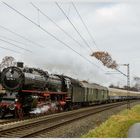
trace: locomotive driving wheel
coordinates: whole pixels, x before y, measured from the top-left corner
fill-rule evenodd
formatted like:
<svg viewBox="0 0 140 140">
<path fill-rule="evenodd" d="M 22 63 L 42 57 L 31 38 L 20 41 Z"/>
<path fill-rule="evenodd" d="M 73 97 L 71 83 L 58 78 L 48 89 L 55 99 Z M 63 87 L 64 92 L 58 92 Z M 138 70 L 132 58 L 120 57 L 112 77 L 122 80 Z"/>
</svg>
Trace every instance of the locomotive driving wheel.
<svg viewBox="0 0 140 140">
<path fill-rule="evenodd" d="M 0 117 L 3 119 L 4 118 L 6 113 L 5 114 L 5 109 L 1 108 L 0 111 Z"/>
<path fill-rule="evenodd" d="M 16 108 L 16 117 L 20 119 L 20 120 L 23 119 L 23 112 L 22 108 L 18 108 L 17 110 Z"/>
</svg>

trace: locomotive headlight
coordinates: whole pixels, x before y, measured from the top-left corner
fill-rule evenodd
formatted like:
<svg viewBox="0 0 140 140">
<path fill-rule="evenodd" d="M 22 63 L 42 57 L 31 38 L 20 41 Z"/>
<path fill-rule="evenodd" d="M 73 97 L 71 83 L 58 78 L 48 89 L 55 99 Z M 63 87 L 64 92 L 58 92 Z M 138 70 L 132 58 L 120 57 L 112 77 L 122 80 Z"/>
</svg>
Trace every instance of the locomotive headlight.
<svg viewBox="0 0 140 140">
<path fill-rule="evenodd" d="M 19 101 L 17 100 L 19 99 L 15 99 L 15 102 Z"/>
<path fill-rule="evenodd" d="M 11 104 L 10 106 L 9 104 L 9 109 L 12 110 L 16 109 L 15 108 L 15 104 Z"/>
</svg>

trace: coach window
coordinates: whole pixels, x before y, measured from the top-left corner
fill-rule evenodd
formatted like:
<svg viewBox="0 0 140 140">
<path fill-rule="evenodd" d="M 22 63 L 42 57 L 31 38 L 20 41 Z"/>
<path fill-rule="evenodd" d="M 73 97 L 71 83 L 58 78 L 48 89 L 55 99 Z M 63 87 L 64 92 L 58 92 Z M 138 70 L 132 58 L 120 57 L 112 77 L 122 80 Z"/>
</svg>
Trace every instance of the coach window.
<svg viewBox="0 0 140 140">
<path fill-rule="evenodd" d="M 89 89 L 87 87 L 87 95 L 89 93 Z"/>
<path fill-rule="evenodd" d="M 103 89 L 102 93 L 103 95 L 103 99 L 104 97 L 105 91 Z"/>
<path fill-rule="evenodd" d="M 94 92 L 92 88 L 92 96 Z"/>
<path fill-rule="evenodd" d="M 98 89 L 95 89 L 96 97 L 97 100 L 98 98 Z"/>
<path fill-rule="evenodd" d="M 91 93 L 91 89 L 89 87 L 89 95 Z"/>
</svg>

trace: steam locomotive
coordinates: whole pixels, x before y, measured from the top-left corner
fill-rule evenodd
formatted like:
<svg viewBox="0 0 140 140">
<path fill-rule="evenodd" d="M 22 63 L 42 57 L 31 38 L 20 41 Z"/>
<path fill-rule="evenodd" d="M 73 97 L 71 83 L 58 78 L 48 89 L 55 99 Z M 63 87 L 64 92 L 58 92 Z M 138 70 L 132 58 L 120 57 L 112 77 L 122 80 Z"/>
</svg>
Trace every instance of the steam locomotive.
<svg viewBox="0 0 140 140">
<path fill-rule="evenodd" d="M 1 76 L 1 83 L 6 92 L 5 94 L 0 94 L 0 113 L 3 118 L 5 115 L 10 113 L 16 116 L 21 118 L 23 116 L 23 112 L 25 114 L 39 112 L 35 110 L 38 109 L 46 108 L 46 112 L 51 110 L 56 111 L 63 110 L 66 108 L 66 104 L 67 92 L 70 86 L 70 80 L 68 77 L 60 75 L 51 75 L 44 71 L 39 69 L 25 67 L 24 68 L 23 63 L 17 63 L 17 67 L 14 66 L 6 68 L 2 71 Z"/>
<path fill-rule="evenodd" d="M 45 114 L 55 112 L 59 112 L 65 110 L 70 110 L 75 108 L 79 108 L 82 106 L 105 103 L 112 101 L 118 101 L 127 99 L 126 94 L 118 95 L 120 94 L 115 94 L 115 97 L 113 91 L 108 90 L 108 88 L 102 86 L 94 83 L 89 83 L 85 81 L 80 81 L 64 75 L 49 74 L 48 72 L 39 69 L 24 67 L 22 62 L 18 63 L 17 62 L 17 66 L 8 67 L 3 70 L 1 74 L 1 83 L 4 89 L 6 90 L 5 93 L 0 94 L 0 115 L 3 119 L 7 114 L 11 114 L 16 117 L 21 118 L 26 114 L 30 115 L 35 114 Z M 140 94 L 135 93 L 130 94 L 132 100 L 133 99 L 140 98 Z"/>
</svg>

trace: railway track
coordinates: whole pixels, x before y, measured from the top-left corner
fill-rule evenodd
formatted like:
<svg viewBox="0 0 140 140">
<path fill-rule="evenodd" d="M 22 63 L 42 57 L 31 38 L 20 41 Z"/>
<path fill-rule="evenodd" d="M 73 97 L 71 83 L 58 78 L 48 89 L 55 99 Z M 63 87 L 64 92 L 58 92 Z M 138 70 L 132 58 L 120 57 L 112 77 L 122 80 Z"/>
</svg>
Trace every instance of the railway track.
<svg viewBox="0 0 140 140">
<path fill-rule="evenodd" d="M 22 120 L 22 122 L 26 120 L 29 120 L 37 118 L 44 116 L 46 116 L 46 115 L 49 116 L 49 114 L 45 114 L 45 115 L 39 115 L 31 116 L 27 116 L 22 119 L 15 118 L 11 118 L 1 119 L 0 122 L 0 126 L 3 125 L 4 125 L 16 122 L 21 122 Z M 12 117 L 13 117 L 13 116 L 12 115 Z"/>
<path fill-rule="evenodd" d="M 15 121 L 16 122 L 18 120 L 14 119 L 3 119 L 1 120 L 0 121 L 0 125 L 2 125 L 10 123 Z"/>
<path fill-rule="evenodd" d="M 116 103 L 106 104 L 98 106 L 91 107 L 77 110 L 60 113 L 47 116 L 44 116 L 32 119 L 20 121 L 20 122 L 8 124 L 0 126 L 0 137 L 12 138 L 17 137 L 23 138 L 32 137 L 38 137 L 39 134 L 44 132 L 47 131 L 47 132 L 52 130 L 53 129 L 60 127 L 65 124 L 70 123 L 79 119 L 92 115 L 106 110 L 120 106 L 126 104 L 126 102 L 118 102 Z"/>
</svg>

